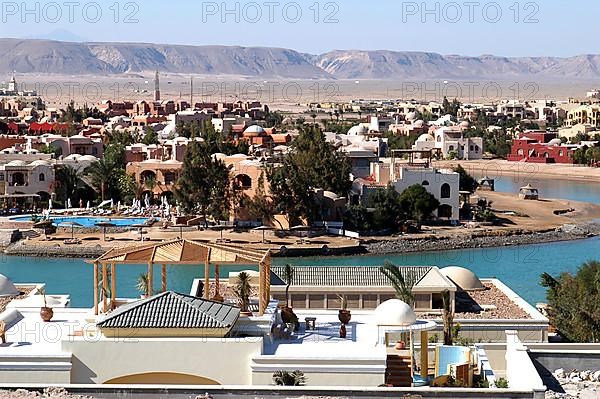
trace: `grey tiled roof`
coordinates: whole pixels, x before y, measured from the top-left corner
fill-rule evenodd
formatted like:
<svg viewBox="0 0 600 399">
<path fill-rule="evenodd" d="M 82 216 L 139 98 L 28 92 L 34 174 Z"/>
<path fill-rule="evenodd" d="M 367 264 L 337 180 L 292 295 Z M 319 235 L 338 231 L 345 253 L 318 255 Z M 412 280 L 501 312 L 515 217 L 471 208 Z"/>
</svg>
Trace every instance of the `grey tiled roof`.
<svg viewBox="0 0 600 399">
<path fill-rule="evenodd" d="M 381 272 L 379 267 L 367 266 L 293 266 L 294 272 L 293 286 L 319 286 L 323 287 L 327 286 L 350 287 L 384 287 L 391 286 L 390 282 Z M 401 266 L 400 269 L 404 277 L 406 278 L 410 275 L 415 277 L 415 285 L 433 268 L 429 266 Z M 272 276 L 271 285 L 285 285 L 284 274 L 285 266 L 271 266 Z"/>
<path fill-rule="evenodd" d="M 120 307 L 111 313 L 102 321 L 98 323 L 98 327 L 109 328 L 136 328 L 140 329 L 151 328 L 177 328 L 181 329 L 194 328 L 231 328 L 239 317 L 240 309 L 234 306 L 168 291 L 146 299 Z"/>
</svg>

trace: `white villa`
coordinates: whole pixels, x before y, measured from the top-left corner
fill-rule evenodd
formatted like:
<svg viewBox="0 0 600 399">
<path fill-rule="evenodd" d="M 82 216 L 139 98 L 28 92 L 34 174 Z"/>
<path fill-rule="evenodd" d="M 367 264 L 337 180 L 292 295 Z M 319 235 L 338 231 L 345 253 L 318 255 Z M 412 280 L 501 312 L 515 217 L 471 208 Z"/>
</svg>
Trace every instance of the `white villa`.
<svg viewBox="0 0 600 399">
<path fill-rule="evenodd" d="M 412 148 L 416 151 L 432 151 L 439 150 L 445 158 L 454 155 L 459 159 L 470 160 L 482 159 L 484 152 L 484 146 L 483 139 L 479 137 L 474 137 L 470 138 L 464 137 L 464 131 L 468 126 L 468 122 L 463 122 L 458 126 L 441 127 L 436 130 L 433 135 L 429 134 L 424 134 L 419 137 Z"/>
</svg>

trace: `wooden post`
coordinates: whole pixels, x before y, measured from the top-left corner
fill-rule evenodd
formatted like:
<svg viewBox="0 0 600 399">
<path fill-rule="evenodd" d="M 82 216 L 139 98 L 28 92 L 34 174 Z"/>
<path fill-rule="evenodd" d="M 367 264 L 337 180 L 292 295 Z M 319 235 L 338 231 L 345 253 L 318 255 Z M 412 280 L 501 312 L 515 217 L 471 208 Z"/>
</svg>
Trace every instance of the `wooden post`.
<svg viewBox="0 0 600 399">
<path fill-rule="evenodd" d="M 148 291 L 149 297 L 153 296 L 153 264 L 154 263 L 150 262 L 148 264 L 148 286 L 149 284 Z"/>
<path fill-rule="evenodd" d="M 208 258 L 205 262 L 204 279 L 204 299 L 210 300 L 210 282 L 209 278 L 210 270 L 210 264 Z"/>
<path fill-rule="evenodd" d="M 116 266 L 114 262 L 111 265 L 111 310 L 114 310 L 115 306 L 116 294 Z"/>
<path fill-rule="evenodd" d="M 163 263 L 162 266 L 162 292 L 166 292 L 167 290 L 167 275 L 166 264 Z"/>
<path fill-rule="evenodd" d="M 98 316 L 98 307 L 99 303 L 98 290 L 99 280 L 98 271 L 99 273 L 98 266 L 98 262 L 94 262 L 93 265 L 94 279 L 93 277 L 94 285 L 93 289 L 94 297 L 94 314 Z"/>
<path fill-rule="evenodd" d="M 266 308 L 265 297 L 264 295 L 266 287 L 265 286 L 265 280 L 264 276 L 265 272 L 265 266 L 262 260 L 259 264 L 259 314 L 260 316 L 264 315 Z"/>
<path fill-rule="evenodd" d="M 107 296 L 108 286 L 107 265 L 103 261 L 102 266 L 102 271 L 103 279 L 102 283 L 103 287 L 102 293 L 103 303 L 103 312 L 107 312 Z"/>
<path fill-rule="evenodd" d="M 427 380 L 428 376 L 428 331 L 421 331 L 421 357 L 420 355 L 421 361 L 421 377 L 425 380 Z"/>
</svg>

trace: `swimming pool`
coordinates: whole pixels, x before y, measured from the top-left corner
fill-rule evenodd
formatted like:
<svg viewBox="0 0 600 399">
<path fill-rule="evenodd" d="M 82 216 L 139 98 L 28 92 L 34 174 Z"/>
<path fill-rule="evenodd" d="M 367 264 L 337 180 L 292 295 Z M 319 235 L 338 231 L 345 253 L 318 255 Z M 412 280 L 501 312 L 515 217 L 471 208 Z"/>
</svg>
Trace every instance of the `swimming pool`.
<svg viewBox="0 0 600 399">
<path fill-rule="evenodd" d="M 54 223 L 56 225 L 67 222 L 75 222 L 81 225 L 76 227 L 90 228 L 95 227 L 96 224 L 102 222 L 108 222 L 113 224 L 118 227 L 128 227 L 133 225 L 146 223 L 149 219 L 145 217 L 131 218 L 101 217 L 73 216 L 50 216 L 50 218 Z M 31 215 L 27 216 L 20 216 L 11 218 L 12 221 L 31 221 L 32 219 Z"/>
</svg>

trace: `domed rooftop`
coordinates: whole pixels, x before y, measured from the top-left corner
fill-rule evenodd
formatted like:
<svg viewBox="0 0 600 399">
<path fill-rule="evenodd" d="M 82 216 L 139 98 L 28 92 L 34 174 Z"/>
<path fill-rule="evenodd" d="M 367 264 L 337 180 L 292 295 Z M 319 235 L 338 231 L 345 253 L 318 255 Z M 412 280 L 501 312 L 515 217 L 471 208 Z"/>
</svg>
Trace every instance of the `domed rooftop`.
<svg viewBox="0 0 600 399">
<path fill-rule="evenodd" d="M 430 134 L 423 134 L 416 140 L 419 142 L 433 142 L 435 141 L 434 137 Z"/>
<path fill-rule="evenodd" d="M 458 125 L 463 128 L 468 128 L 470 125 L 468 121 L 463 121 Z"/>
<path fill-rule="evenodd" d="M 32 166 L 49 166 L 51 165 L 50 162 L 43 160 L 36 160 L 29 165 Z"/>
<path fill-rule="evenodd" d="M 266 133 L 264 129 L 260 126 L 256 125 L 252 125 L 245 130 L 244 133 L 245 136 L 254 136 L 254 137 L 262 135 Z"/>
<path fill-rule="evenodd" d="M 375 310 L 375 318 L 377 326 L 409 326 L 415 324 L 417 320 L 416 315 L 411 306 L 398 299 L 391 299 L 378 306 Z"/>
<path fill-rule="evenodd" d="M 553 139 L 548 142 L 548 145 L 553 146 L 558 146 L 562 145 L 562 143 L 561 139 L 557 138 Z"/>
<path fill-rule="evenodd" d="M 364 135 L 368 133 L 368 131 L 366 127 L 362 125 L 356 125 L 349 129 L 348 133 L 346 134 L 354 136 Z"/>
<path fill-rule="evenodd" d="M 405 120 L 406 119 L 408 121 L 412 121 L 416 120 L 416 113 L 414 112 L 409 112 L 406 116 Z"/>
<path fill-rule="evenodd" d="M 418 121 L 414 122 L 414 126 L 418 128 L 422 128 L 424 125 L 424 121 L 422 120 L 416 120 Z"/>
<path fill-rule="evenodd" d="M 66 160 L 72 160 L 76 161 L 80 159 L 81 157 L 81 155 L 77 154 L 72 154 L 64 158 Z"/>
<path fill-rule="evenodd" d="M 25 166 L 26 164 L 26 162 L 21 160 L 14 160 L 10 162 L 5 166 L 17 166 L 15 167 Z"/>
<path fill-rule="evenodd" d="M 460 289 L 464 291 L 477 291 L 484 290 L 485 287 L 476 275 L 471 271 L 467 269 L 462 267 L 453 266 L 451 267 L 447 267 L 440 270 L 442 274 L 448 278 Z"/>
<path fill-rule="evenodd" d="M 15 296 L 20 294 L 20 292 L 10 280 L 5 276 L 0 274 L 0 297 L 4 297 Z"/>
</svg>

